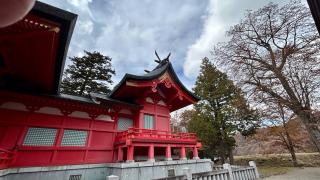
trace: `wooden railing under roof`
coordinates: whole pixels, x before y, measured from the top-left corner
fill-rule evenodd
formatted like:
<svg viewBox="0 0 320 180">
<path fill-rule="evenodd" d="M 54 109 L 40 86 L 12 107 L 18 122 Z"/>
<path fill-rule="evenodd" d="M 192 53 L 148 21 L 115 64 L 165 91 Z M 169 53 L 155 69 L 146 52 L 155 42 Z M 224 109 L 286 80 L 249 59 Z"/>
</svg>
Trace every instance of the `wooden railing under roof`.
<svg viewBox="0 0 320 180">
<path fill-rule="evenodd" d="M 181 132 L 174 134 L 168 131 L 156 130 L 152 129 L 132 128 L 132 127 L 125 131 L 118 132 L 116 137 L 115 142 L 119 142 L 124 141 L 128 139 L 150 139 L 159 140 L 183 142 L 192 142 L 196 143 L 198 141 L 197 137 L 195 133 L 183 133 Z"/>
</svg>

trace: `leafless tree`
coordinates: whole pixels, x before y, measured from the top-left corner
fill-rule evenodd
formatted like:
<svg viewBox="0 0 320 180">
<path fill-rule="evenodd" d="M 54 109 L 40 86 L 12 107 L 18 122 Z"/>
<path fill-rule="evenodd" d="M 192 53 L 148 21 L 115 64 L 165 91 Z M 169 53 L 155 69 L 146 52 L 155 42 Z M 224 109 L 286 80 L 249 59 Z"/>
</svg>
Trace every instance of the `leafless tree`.
<svg viewBox="0 0 320 180">
<path fill-rule="evenodd" d="M 311 139 L 316 146 L 317 149 L 320 153 L 320 141 L 319 120 L 315 117 L 316 102 L 319 102 L 319 95 L 320 71 L 319 67 L 320 47 L 320 38 L 309 9 L 300 2 L 293 1 L 281 7 L 276 4 L 271 3 L 264 7 L 256 11 L 249 11 L 243 20 L 238 24 L 232 27 L 227 33 L 230 39 L 228 42 L 220 43 L 215 47 L 214 54 L 217 59 L 226 67 L 232 67 L 234 77 L 244 89 L 254 95 L 257 100 L 261 99 L 273 102 L 279 102 L 288 108 L 300 118 L 308 130 Z"/>
<path fill-rule="evenodd" d="M 290 110 L 285 107 L 280 103 L 275 103 L 271 104 L 268 104 L 267 109 L 265 109 L 264 115 L 267 120 L 267 125 L 272 132 L 272 134 L 276 134 L 278 137 L 283 146 L 288 150 L 291 155 L 293 166 L 298 166 L 297 158 L 296 157 L 295 147 L 294 141 L 290 132 L 296 131 L 298 127 L 296 126 L 298 125 L 293 122 L 290 123 L 292 124 L 289 124 L 291 120 L 295 117 L 295 114 Z"/>
<path fill-rule="evenodd" d="M 171 132 L 175 133 L 178 132 L 179 132 L 179 115 L 177 111 L 175 111 L 175 112 L 171 114 L 170 120 L 170 124 Z"/>
</svg>

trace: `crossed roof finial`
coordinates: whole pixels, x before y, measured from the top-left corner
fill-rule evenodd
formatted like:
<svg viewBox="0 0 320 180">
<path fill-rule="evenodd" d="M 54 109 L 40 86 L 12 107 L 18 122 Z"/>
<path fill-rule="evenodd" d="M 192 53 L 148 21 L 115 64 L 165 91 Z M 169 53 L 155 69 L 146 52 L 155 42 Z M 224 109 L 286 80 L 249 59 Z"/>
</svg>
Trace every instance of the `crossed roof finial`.
<svg viewBox="0 0 320 180">
<path fill-rule="evenodd" d="M 170 61 L 169 60 L 169 58 L 171 54 L 171 51 L 165 59 L 161 59 L 158 54 L 156 50 L 155 51 L 155 55 L 156 55 L 158 59 L 154 61 L 160 64 L 163 63 Z"/>
<path fill-rule="evenodd" d="M 168 62 L 169 62 L 169 58 L 171 54 L 171 51 L 166 58 L 162 59 L 160 58 L 156 50 L 155 49 L 155 54 L 157 58 L 158 59 L 154 60 L 155 62 L 159 64 L 155 69 L 158 69 L 156 68 L 160 67 Z M 143 70 L 147 73 L 149 73 L 152 71 L 147 70 Z"/>
</svg>

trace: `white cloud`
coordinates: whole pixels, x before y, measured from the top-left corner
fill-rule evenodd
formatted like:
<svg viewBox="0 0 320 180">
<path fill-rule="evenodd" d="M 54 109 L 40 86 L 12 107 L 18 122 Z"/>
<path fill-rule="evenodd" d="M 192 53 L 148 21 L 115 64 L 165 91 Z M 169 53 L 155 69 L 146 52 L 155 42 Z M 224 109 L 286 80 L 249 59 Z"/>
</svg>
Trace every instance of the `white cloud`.
<svg viewBox="0 0 320 180">
<path fill-rule="evenodd" d="M 205 21 L 203 27 L 204 25 L 203 31 L 201 35 L 196 41 L 195 43 L 190 46 L 189 46 L 184 65 L 184 73 L 188 78 L 196 77 L 199 71 L 200 63 L 201 63 L 201 59 L 205 57 L 209 57 L 210 50 L 215 39 L 222 37 L 221 32 L 225 31 L 224 30 L 224 26 L 219 23 L 219 19 L 217 17 L 217 4 L 215 0 L 211 0 L 208 7 L 207 12 L 208 10 L 208 14 Z"/>
<path fill-rule="evenodd" d="M 67 2 L 77 7 L 84 7 L 88 5 L 88 3 L 91 3 L 93 1 L 91 0 L 67 0 Z"/>
<path fill-rule="evenodd" d="M 96 40 L 95 47 L 99 50 L 113 58 L 113 64 L 116 70 L 117 74 L 114 80 L 116 83 L 126 73 L 143 74 L 145 68 L 150 70 L 156 66 L 154 59 L 155 59 L 154 50 L 157 50 L 160 56 L 163 57 L 167 55 L 167 53 L 172 52 L 171 60 L 180 76 L 183 76 L 182 67 L 188 45 L 196 39 L 199 35 L 202 22 L 201 16 L 202 16 L 206 6 L 206 1 L 199 3 L 195 1 L 139 1 L 138 5 L 136 1 L 113 1 L 104 12 L 109 12 L 101 18 L 102 13 L 97 11 L 94 14 L 97 22 L 101 23 L 101 33 Z"/>
<path fill-rule="evenodd" d="M 79 15 L 69 48 L 68 56 L 75 56 L 83 54 L 83 50 L 91 51 L 95 50 L 111 57 L 113 66 L 117 74 L 113 79 L 116 84 L 125 73 L 143 74 L 145 69 L 151 70 L 156 64 L 152 61 L 155 59 L 154 50 L 157 50 L 160 56 L 164 57 L 171 51 L 171 61 L 181 81 L 190 89 L 194 83 L 199 70 L 199 66 L 202 58 L 206 56 L 210 56 L 210 50 L 212 50 L 215 43 L 225 40 L 225 31 L 232 25 L 238 22 L 244 13 L 246 9 L 255 9 L 262 6 L 269 1 L 258 0 L 254 1 L 250 0 L 208 0 L 204 1 L 194 0 L 164 0 L 160 1 L 144 0 L 110 0 L 106 1 L 96 0 L 42 0 L 48 3 L 63 9 L 67 9 Z"/>
<path fill-rule="evenodd" d="M 231 26 L 239 22 L 247 10 L 254 10 L 263 6 L 268 3 L 268 1 L 256 0 L 257 1 L 247 0 L 223 0 L 225 1 L 217 0 L 211 0 L 207 9 L 207 13 L 203 27 L 202 33 L 199 37 L 194 43 L 189 46 L 185 61 L 183 67 L 185 76 L 191 79 L 193 79 L 198 75 L 202 58 L 207 57 L 211 58 L 210 51 L 212 51 L 215 44 L 223 41 L 227 40 L 225 33 L 229 28 Z M 290 0 L 285 0 L 280 3 L 288 2 Z M 279 3 L 275 0 L 272 0 L 276 3 Z"/>
<path fill-rule="evenodd" d="M 91 10 L 89 6 L 90 6 L 90 3 L 92 3 L 92 0 L 67 0 L 68 3 L 74 6 L 75 9 L 76 7 L 76 12 L 78 13 L 79 11 L 82 16 L 81 18 L 92 18 L 92 14 Z M 85 15 L 87 16 L 84 16 Z"/>
<path fill-rule="evenodd" d="M 91 20 L 87 20 L 83 21 L 84 20 L 80 20 L 77 22 L 78 24 L 79 33 L 84 34 L 91 34 L 93 30 L 94 26 L 94 24 Z"/>
</svg>

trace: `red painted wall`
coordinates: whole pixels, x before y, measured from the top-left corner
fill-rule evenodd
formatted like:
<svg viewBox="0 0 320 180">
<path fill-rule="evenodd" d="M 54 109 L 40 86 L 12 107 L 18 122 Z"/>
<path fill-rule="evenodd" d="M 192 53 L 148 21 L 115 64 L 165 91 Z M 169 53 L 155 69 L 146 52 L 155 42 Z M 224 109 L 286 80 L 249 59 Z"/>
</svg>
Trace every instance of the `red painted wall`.
<svg viewBox="0 0 320 180">
<path fill-rule="evenodd" d="M 140 113 L 138 127 L 140 128 L 144 128 L 144 114 L 154 115 L 155 123 L 155 129 L 158 130 L 166 131 L 170 131 L 170 113 L 168 107 L 164 105 L 160 105 L 156 103 L 154 103 L 146 102 L 145 99 L 142 103 L 143 105 L 143 109 L 140 110 Z"/>
<path fill-rule="evenodd" d="M 56 102 L 52 102 L 47 99 L 41 97 L 37 97 L 37 101 L 33 102 L 31 108 L 27 105 L 32 101 L 28 98 L 19 100 L 20 96 L 12 97 L 12 102 L 17 102 L 26 107 L 25 111 L 0 108 L 0 149 L 8 150 L 15 154 L 13 160 L 7 165 L 0 162 L 0 169 L 12 167 L 50 166 L 57 165 L 103 163 L 115 162 L 117 159 L 117 149 L 114 149 L 114 144 L 117 128 L 118 117 L 130 118 L 134 120 L 135 127 L 143 128 L 143 114 L 149 114 L 154 115 L 155 121 L 155 130 L 170 131 L 169 124 L 170 116 L 169 111 L 167 106 L 156 103 L 142 102 L 143 108 L 136 111 L 131 111 L 133 114 L 122 114 L 119 108 L 118 113 L 110 112 L 109 116 L 113 117 L 113 121 L 95 120 L 91 118 L 79 118 L 70 116 L 70 112 L 78 111 L 85 112 L 87 105 L 76 105 L 70 104 L 74 109 L 65 115 L 53 115 L 30 111 L 33 107 L 52 107 L 64 110 L 63 106 L 58 107 Z M 29 146 L 23 145 L 29 127 L 48 128 L 56 128 L 57 132 L 54 145 L 50 146 Z M 63 132 L 67 129 L 87 131 L 87 141 L 85 146 L 77 147 L 65 146 L 61 146 Z M 7 101 L 11 102 L 11 98 L 0 95 L 4 99 L 0 99 L 0 106 Z M 53 100 L 63 103 L 64 100 Z M 108 111 L 103 109 L 103 115 Z M 88 108 L 88 111 L 93 110 Z M 37 104 L 38 102 L 44 104 Z"/>
<path fill-rule="evenodd" d="M 28 166 L 55 165 L 93 163 L 100 163 L 113 162 L 113 148 L 115 132 L 114 126 L 114 122 L 87 119 L 53 115 L 36 113 L 2 109 L 0 109 L 0 146 L 1 148 L 16 152 L 16 156 L 15 160 L 10 166 Z M 28 127 L 44 127 L 57 128 L 58 131 L 54 146 L 24 146 L 23 143 Z M 87 144 L 83 147 L 72 147 L 60 146 L 63 129 L 83 130 L 88 131 Z"/>
</svg>

